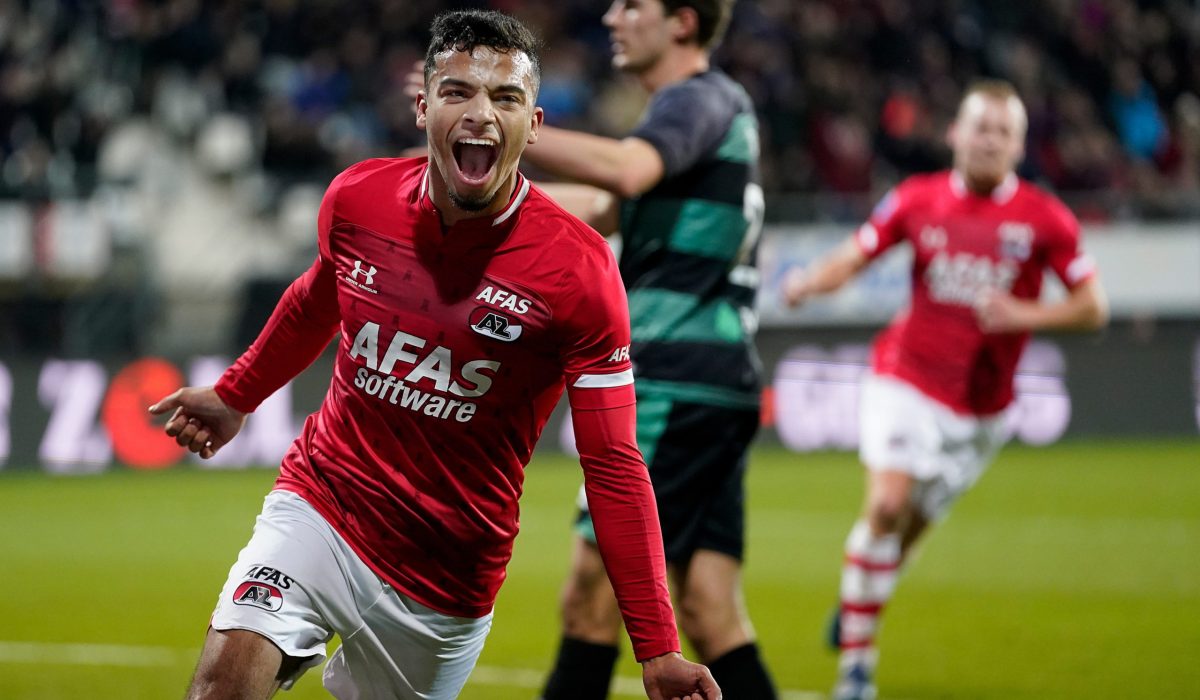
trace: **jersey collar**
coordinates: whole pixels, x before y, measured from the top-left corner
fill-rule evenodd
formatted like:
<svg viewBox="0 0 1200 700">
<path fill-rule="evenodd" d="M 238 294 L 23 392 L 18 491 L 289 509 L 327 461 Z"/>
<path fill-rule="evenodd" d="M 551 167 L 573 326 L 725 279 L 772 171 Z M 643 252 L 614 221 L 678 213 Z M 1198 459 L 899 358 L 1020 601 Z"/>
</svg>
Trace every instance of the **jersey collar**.
<svg viewBox="0 0 1200 700">
<path fill-rule="evenodd" d="M 1011 201 L 1019 188 L 1019 178 L 1010 171 L 998 186 L 994 188 L 990 196 L 993 202 L 999 205 L 1004 205 Z M 950 176 L 950 188 L 954 195 L 960 199 L 965 198 L 970 193 L 960 172 L 952 169 Z"/>
<path fill-rule="evenodd" d="M 513 217 L 526 198 L 530 190 L 530 182 L 523 174 L 517 171 L 517 182 L 509 201 L 506 207 L 490 220 L 489 228 L 500 226 Z M 437 214 L 438 212 L 429 192 L 429 169 L 431 165 L 428 161 L 422 174 L 418 199 L 423 210 Z M 466 219 L 449 228 L 455 229 L 468 224 L 475 227 L 485 220 L 481 217 L 480 219 Z"/>
</svg>

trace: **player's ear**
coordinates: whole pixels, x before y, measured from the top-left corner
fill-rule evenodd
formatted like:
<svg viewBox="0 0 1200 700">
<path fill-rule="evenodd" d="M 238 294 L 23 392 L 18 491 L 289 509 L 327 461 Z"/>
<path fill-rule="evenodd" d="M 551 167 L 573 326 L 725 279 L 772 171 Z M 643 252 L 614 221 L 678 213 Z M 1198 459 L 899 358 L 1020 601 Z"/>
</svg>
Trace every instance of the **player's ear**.
<svg viewBox="0 0 1200 700">
<path fill-rule="evenodd" d="M 418 129 L 425 130 L 427 126 L 427 117 L 428 101 L 425 91 L 422 90 L 417 93 L 415 100 L 416 126 Z"/>
<path fill-rule="evenodd" d="M 699 20 L 697 12 L 694 8 L 684 6 L 672 12 L 668 19 L 672 39 L 680 44 L 693 43 L 698 43 Z"/>
<path fill-rule="evenodd" d="M 530 131 L 526 143 L 532 144 L 537 143 L 540 127 L 544 120 L 544 110 L 540 107 L 535 107 L 532 113 L 530 123 Z"/>
</svg>

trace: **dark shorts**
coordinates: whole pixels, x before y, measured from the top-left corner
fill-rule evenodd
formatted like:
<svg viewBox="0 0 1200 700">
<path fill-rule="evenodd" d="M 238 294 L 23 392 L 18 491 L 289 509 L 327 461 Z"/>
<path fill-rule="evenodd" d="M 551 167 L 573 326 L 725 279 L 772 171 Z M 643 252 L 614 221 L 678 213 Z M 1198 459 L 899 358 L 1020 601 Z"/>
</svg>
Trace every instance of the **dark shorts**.
<svg viewBox="0 0 1200 700">
<path fill-rule="evenodd" d="M 759 414 L 756 410 L 734 409 L 677 401 L 661 396 L 639 394 L 637 408 L 637 440 L 648 466 L 656 497 L 667 561 L 678 564 L 686 563 L 697 549 L 717 551 L 741 560 L 744 552 L 744 484 L 747 450 L 759 426 Z M 595 536 L 590 516 L 584 507 L 578 515 L 576 531 L 594 544 Z"/>
</svg>

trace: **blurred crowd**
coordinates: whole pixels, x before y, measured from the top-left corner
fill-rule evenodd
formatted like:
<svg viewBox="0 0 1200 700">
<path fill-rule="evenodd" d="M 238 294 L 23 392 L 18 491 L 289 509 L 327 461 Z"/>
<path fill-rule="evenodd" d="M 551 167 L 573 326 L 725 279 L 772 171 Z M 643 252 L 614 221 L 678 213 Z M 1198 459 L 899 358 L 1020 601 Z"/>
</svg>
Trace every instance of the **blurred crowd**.
<svg viewBox="0 0 1200 700">
<path fill-rule="evenodd" d="M 1200 184 L 1200 7 L 1189 0 L 1047 0 L 1031 3 L 996 0 L 739 0 L 730 33 L 717 54 L 717 62 L 747 87 L 758 105 L 764 130 L 764 184 L 769 192 L 859 194 L 872 193 L 907 173 L 946 165 L 943 135 L 964 85 L 977 76 L 1003 76 L 1015 82 L 1029 106 L 1031 123 L 1025 174 L 1061 192 L 1103 192 L 1085 216 L 1121 215 L 1103 199 L 1139 201 L 1138 216 L 1193 207 Z M 421 141 L 402 90 L 405 74 L 421 56 L 429 19 L 450 4 L 440 0 L 106 0 L 0 0 L 0 195 L 26 198 L 84 196 L 106 179 L 129 178 L 138 152 L 161 139 L 221 171 L 260 168 L 273 182 L 326 181 L 339 169 L 366 156 L 394 154 Z M 610 71 L 602 0 L 494 0 L 474 3 L 516 13 L 547 38 L 542 101 L 549 122 L 617 135 L 630 126 L 643 104 L 639 90 Z"/>
<path fill-rule="evenodd" d="M 737 37 L 723 48 L 720 62 L 752 91 L 768 130 L 770 182 L 776 190 L 863 192 L 912 172 L 938 167 L 948 160 L 943 138 L 964 86 L 979 76 L 998 76 L 1013 81 L 1029 107 L 1030 127 L 1023 174 L 1063 193 L 1084 218 L 1193 215 L 1200 185 L 1200 4 L 1186 0 L 1043 0 L 1037 3 L 996 0 L 766 0 L 741 6 Z"/>
</svg>

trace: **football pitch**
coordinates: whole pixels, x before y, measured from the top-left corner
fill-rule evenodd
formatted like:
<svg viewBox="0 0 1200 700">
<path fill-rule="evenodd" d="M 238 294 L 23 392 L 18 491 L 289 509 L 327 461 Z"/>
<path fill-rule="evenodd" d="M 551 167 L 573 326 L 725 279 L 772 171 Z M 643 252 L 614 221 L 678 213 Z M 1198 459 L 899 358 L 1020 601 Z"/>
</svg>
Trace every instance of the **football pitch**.
<svg viewBox="0 0 1200 700">
<path fill-rule="evenodd" d="M 902 580 L 881 632 L 880 697 L 904 700 L 935 698 L 1200 698 L 1200 440 L 1071 442 L 1047 448 L 1008 447 L 976 489 L 961 501 L 944 527 L 934 532 Z M 3 700 L 67 698 L 181 698 L 217 593 L 237 552 L 247 539 L 274 470 L 209 472 L 191 468 L 149 474 L 118 470 L 92 477 L 58 478 L 27 472 L 0 473 L 0 696 Z M 753 455 L 749 485 L 749 547 L 745 591 L 764 651 L 787 700 L 812 700 L 831 687 L 836 661 L 822 646 L 823 627 L 836 595 L 842 541 L 859 505 L 861 475 L 853 455 L 841 453 L 798 455 L 764 447 Z M 528 469 L 520 538 L 496 610 L 495 626 L 464 699 L 533 700 L 557 643 L 557 595 L 567 561 L 573 498 L 580 479 L 578 467 L 567 458 L 541 454 Z M 614 698 L 636 698 L 641 678 L 626 645 Z M 317 673 L 310 672 L 285 699 L 325 698 Z"/>
</svg>

